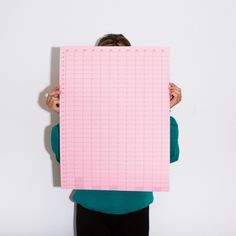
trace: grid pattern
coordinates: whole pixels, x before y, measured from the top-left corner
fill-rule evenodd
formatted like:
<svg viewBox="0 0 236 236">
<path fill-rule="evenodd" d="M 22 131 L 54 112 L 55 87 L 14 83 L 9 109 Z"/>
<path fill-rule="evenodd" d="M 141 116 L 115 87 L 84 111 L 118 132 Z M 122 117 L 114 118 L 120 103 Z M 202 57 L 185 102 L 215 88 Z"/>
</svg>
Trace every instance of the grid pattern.
<svg viewBox="0 0 236 236">
<path fill-rule="evenodd" d="M 169 191 L 170 141 L 169 84 L 169 47 L 133 46 L 119 46 L 115 47 L 107 46 L 62 46 L 60 52 L 60 128 L 61 187 L 68 189 L 117 190 L 142 191 Z"/>
</svg>

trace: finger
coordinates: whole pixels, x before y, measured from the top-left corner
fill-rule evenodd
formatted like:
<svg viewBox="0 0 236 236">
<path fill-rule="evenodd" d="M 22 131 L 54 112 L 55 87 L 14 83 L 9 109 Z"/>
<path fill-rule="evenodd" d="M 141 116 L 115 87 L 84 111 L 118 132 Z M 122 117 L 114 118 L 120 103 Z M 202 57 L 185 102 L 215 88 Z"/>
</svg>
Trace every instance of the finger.
<svg viewBox="0 0 236 236">
<path fill-rule="evenodd" d="M 51 104 L 52 99 L 55 98 L 54 96 L 50 95 L 48 95 L 47 102 L 49 104 Z"/>
<path fill-rule="evenodd" d="M 49 91 L 46 93 L 45 94 L 47 101 L 48 102 L 50 98 L 50 91 Z"/>
<path fill-rule="evenodd" d="M 47 103 L 49 103 L 53 96 L 54 97 L 59 98 L 60 96 L 59 97 L 60 92 L 59 91 L 56 91 L 49 93 L 47 97 Z"/>
<path fill-rule="evenodd" d="M 49 96 L 56 96 L 54 95 L 58 96 L 60 93 L 60 91 L 59 90 L 55 90 L 53 91 L 48 93 Z"/>
<path fill-rule="evenodd" d="M 174 92 L 173 91 L 179 94 L 181 94 L 181 89 L 177 88 L 170 88 L 170 90 L 169 88 L 170 92 Z"/>
<path fill-rule="evenodd" d="M 53 106 L 58 107 L 59 107 L 60 103 L 59 100 L 57 101 L 53 101 Z"/>
<path fill-rule="evenodd" d="M 176 98 L 178 95 L 174 92 L 172 92 L 171 95 L 173 98 L 173 99 L 177 99 Z"/>
<path fill-rule="evenodd" d="M 53 110 L 57 112 L 59 112 L 60 106 L 60 102 L 58 101 L 54 101 L 53 104 Z"/>
<path fill-rule="evenodd" d="M 176 86 L 173 82 L 169 82 L 169 84 L 172 88 L 172 86 Z"/>
<path fill-rule="evenodd" d="M 170 85 L 169 89 L 177 89 L 181 91 L 181 88 L 174 84 L 175 83 L 170 83 Z"/>
<path fill-rule="evenodd" d="M 53 103 L 53 111 L 57 112 L 58 114 L 60 109 L 59 102 L 58 101 L 57 101 Z"/>
<path fill-rule="evenodd" d="M 178 103 L 181 99 L 181 98 L 180 94 L 174 91 L 174 92 L 171 93 L 173 96 L 174 101 L 178 101 Z"/>
<path fill-rule="evenodd" d="M 48 94 L 54 95 L 55 91 L 57 94 L 59 90 L 59 94 L 60 92 L 59 86 L 57 86 L 53 88 L 49 91 L 48 90 Z"/>
<path fill-rule="evenodd" d="M 177 91 L 172 91 L 168 94 L 171 95 L 172 95 L 176 97 L 181 97 L 181 94 Z"/>
<path fill-rule="evenodd" d="M 176 86 L 169 87 L 170 90 L 177 89 L 175 90 L 180 90 L 181 92 L 181 88 L 180 88 Z"/>
<path fill-rule="evenodd" d="M 177 102 L 176 97 L 172 96 L 174 97 L 170 100 L 170 108 L 174 106 L 176 103 L 177 105 Z"/>
<path fill-rule="evenodd" d="M 48 103 L 48 105 L 52 110 L 54 106 L 55 101 L 56 102 L 59 102 L 59 99 L 54 97 L 51 97 Z"/>
<path fill-rule="evenodd" d="M 177 97 L 180 95 L 175 91 L 172 91 L 171 94 L 172 95 L 176 98 Z"/>
<path fill-rule="evenodd" d="M 51 97 L 51 99 L 52 103 L 56 103 L 55 102 L 59 101 L 59 98 L 53 97 Z"/>
</svg>

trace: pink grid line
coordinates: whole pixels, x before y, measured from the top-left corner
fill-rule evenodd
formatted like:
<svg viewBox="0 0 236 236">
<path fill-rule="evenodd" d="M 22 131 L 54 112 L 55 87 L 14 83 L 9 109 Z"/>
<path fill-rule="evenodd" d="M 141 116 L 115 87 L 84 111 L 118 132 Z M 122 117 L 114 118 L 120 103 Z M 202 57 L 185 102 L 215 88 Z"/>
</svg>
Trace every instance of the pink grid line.
<svg viewBox="0 0 236 236">
<path fill-rule="evenodd" d="M 61 184 L 62 188 L 71 189 L 120 190 L 141 191 L 169 191 L 170 144 L 169 97 L 169 47 L 153 47 L 121 46 L 117 47 L 105 46 L 65 46 L 60 48 L 60 88 L 61 92 L 60 99 L 60 136 Z"/>
</svg>

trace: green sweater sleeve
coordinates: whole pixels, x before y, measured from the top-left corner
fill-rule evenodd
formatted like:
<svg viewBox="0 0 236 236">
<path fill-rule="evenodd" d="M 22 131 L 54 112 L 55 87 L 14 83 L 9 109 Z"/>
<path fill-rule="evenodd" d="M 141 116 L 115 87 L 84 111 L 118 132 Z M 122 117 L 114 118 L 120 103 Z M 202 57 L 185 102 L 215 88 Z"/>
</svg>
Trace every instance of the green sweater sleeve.
<svg viewBox="0 0 236 236">
<path fill-rule="evenodd" d="M 179 133 L 178 126 L 177 122 L 174 117 L 170 116 L 170 163 L 177 161 L 179 158 L 179 145 L 178 141 Z"/>
<path fill-rule="evenodd" d="M 179 153 L 178 134 L 178 125 L 174 117 L 170 116 L 170 163 L 177 161 L 179 158 Z M 52 127 L 51 132 L 51 147 L 55 155 L 57 161 L 60 163 L 60 136 L 59 123 Z"/>
<path fill-rule="evenodd" d="M 57 161 L 60 163 L 60 141 L 59 137 L 60 139 L 59 123 L 57 124 L 56 125 L 52 127 L 51 132 L 51 147 L 55 155 Z"/>
</svg>

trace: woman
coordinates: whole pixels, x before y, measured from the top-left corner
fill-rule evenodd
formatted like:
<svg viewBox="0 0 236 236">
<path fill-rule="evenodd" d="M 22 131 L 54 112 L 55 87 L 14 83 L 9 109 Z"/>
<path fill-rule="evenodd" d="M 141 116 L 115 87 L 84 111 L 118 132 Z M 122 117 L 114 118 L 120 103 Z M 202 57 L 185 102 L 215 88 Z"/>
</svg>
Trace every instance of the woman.
<svg viewBox="0 0 236 236">
<path fill-rule="evenodd" d="M 153 192 L 133 191 L 119 191 L 97 190 L 82 190 L 78 189 L 73 192 L 71 200 L 75 202 L 77 208 L 76 215 L 76 223 L 77 235 L 82 236 L 100 235 L 105 236 L 109 235 L 112 236 L 116 235 L 123 236 L 127 235 L 132 236 L 147 236 L 149 233 L 149 206 L 153 201 Z M 175 119 L 170 115 L 170 161 L 171 163 L 178 160 L 179 155 L 178 134 L 178 125 Z M 97 46 L 131 46 L 130 42 L 121 34 L 108 34 L 99 39 Z M 59 87 L 55 87 L 48 93 L 47 104 L 49 108 L 59 114 L 60 106 L 59 93 L 60 95 Z M 51 146 L 57 160 L 60 164 L 60 150 L 59 146 L 60 142 L 59 137 L 60 137 L 59 132 L 60 131 L 59 124 L 53 126 L 51 132 Z M 181 101 L 181 89 L 173 83 L 170 83 L 169 92 L 170 90 L 170 108 L 171 108 Z"/>
</svg>

